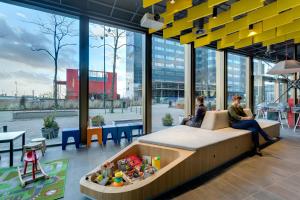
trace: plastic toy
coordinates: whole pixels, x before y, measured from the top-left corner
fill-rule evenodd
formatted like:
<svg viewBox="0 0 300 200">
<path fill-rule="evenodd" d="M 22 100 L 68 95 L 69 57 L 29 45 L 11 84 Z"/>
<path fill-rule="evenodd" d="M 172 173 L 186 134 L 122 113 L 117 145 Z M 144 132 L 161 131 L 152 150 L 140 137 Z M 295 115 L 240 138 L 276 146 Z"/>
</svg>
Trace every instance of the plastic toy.
<svg viewBox="0 0 300 200">
<path fill-rule="evenodd" d="M 113 179 L 113 186 L 116 187 L 122 187 L 124 185 L 123 178 L 123 173 L 120 171 L 115 173 L 115 177 Z"/>
<path fill-rule="evenodd" d="M 160 168 L 160 156 L 155 156 L 157 157 L 152 158 L 152 166 L 156 168 L 158 171 Z"/>
</svg>

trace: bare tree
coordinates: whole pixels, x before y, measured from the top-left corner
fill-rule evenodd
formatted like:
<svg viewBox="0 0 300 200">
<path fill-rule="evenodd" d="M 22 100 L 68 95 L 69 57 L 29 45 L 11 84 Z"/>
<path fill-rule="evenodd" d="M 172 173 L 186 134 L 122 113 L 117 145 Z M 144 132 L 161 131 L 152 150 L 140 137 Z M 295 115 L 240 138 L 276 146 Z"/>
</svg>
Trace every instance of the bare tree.
<svg viewBox="0 0 300 200">
<path fill-rule="evenodd" d="M 71 43 L 65 42 L 68 37 L 76 36 L 73 34 L 74 30 L 72 29 L 75 21 L 63 16 L 59 16 L 54 14 L 49 17 L 48 21 L 46 21 L 39 19 L 38 20 L 29 22 L 30 23 L 34 24 L 39 27 L 41 33 L 47 35 L 49 35 L 52 40 L 52 48 L 51 46 L 47 47 L 42 47 L 34 46 L 34 44 L 31 48 L 32 51 L 37 51 L 44 52 L 53 60 L 55 69 L 53 83 L 53 97 L 55 101 L 55 108 L 59 107 L 58 106 L 58 89 L 57 82 L 58 62 L 60 53 L 62 49 L 68 46 L 77 45 Z"/>
<path fill-rule="evenodd" d="M 90 47 L 95 48 L 99 48 L 105 46 L 103 45 L 110 47 L 113 51 L 113 74 L 111 92 L 110 98 L 111 102 L 111 107 L 110 112 L 113 113 L 114 111 L 114 92 L 115 88 L 116 68 L 116 64 L 118 56 L 118 50 L 126 46 L 135 46 L 132 44 L 121 43 L 121 39 L 126 37 L 126 32 L 127 31 L 116 28 L 109 28 L 105 27 L 104 30 L 105 30 L 103 34 L 92 34 L 91 36 L 95 38 L 97 41 L 97 39 L 101 39 L 101 40 L 105 37 L 109 37 L 113 40 L 112 44 L 107 43 L 97 46 L 98 45 L 93 45 Z"/>
</svg>

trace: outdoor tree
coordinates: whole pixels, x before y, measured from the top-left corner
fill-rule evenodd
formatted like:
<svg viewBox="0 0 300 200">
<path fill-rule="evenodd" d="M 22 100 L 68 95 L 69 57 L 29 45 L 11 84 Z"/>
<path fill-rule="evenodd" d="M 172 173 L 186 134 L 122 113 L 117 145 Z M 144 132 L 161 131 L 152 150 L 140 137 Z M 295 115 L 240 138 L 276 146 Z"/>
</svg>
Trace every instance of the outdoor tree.
<svg viewBox="0 0 300 200">
<path fill-rule="evenodd" d="M 113 74 L 111 91 L 110 100 L 111 104 L 110 108 L 110 112 L 113 113 L 114 111 L 114 96 L 116 73 L 118 55 L 118 51 L 122 48 L 128 46 L 134 46 L 133 44 L 129 44 L 122 42 L 125 37 L 126 37 L 126 32 L 127 31 L 116 28 L 112 28 L 106 27 L 104 25 L 104 32 L 102 33 L 92 33 L 91 37 L 95 38 L 97 40 L 104 40 L 106 36 L 107 37 L 112 39 L 112 42 L 105 43 L 101 45 L 93 45 L 90 47 L 95 48 L 100 48 L 104 46 L 106 46 L 112 49 L 113 53 Z"/>
<path fill-rule="evenodd" d="M 70 37 L 75 36 L 73 28 L 73 25 L 75 21 L 66 17 L 53 14 L 47 21 L 39 19 L 38 20 L 29 22 L 39 27 L 41 33 L 49 36 L 49 38 L 51 41 L 52 45 L 49 45 L 49 47 L 44 47 L 32 46 L 30 50 L 40 52 L 44 52 L 53 60 L 55 71 L 54 69 L 53 88 L 53 96 L 55 103 L 55 108 L 59 107 L 58 106 L 58 87 L 57 83 L 58 63 L 59 57 L 62 50 L 63 49 L 69 46 L 75 45 L 77 44 L 68 43 L 67 40 Z"/>
</svg>

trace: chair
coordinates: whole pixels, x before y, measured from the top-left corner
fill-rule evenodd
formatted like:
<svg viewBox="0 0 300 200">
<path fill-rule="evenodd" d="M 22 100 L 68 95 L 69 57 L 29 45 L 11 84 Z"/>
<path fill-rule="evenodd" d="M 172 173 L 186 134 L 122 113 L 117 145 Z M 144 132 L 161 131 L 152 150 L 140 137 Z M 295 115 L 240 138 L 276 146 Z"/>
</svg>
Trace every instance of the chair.
<svg viewBox="0 0 300 200">
<path fill-rule="evenodd" d="M 117 137 L 118 135 L 118 130 L 116 126 L 110 125 L 105 125 L 103 126 L 102 127 L 102 140 L 104 145 L 106 145 L 107 139 L 109 133 L 111 134 L 112 138 L 113 139 L 115 144 L 118 143 Z"/>
<path fill-rule="evenodd" d="M 102 144 L 102 128 L 98 127 L 88 127 L 87 130 L 87 147 L 90 147 L 92 139 L 93 134 L 94 135 L 97 135 L 98 144 Z"/>
<path fill-rule="evenodd" d="M 63 129 L 62 134 L 62 150 L 65 150 L 66 148 L 67 142 L 69 137 L 73 137 L 75 142 L 75 144 L 77 149 L 79 148 L 80 140 L 80 133 L 79 129 Z"/>
<path fill-rule="evenodd" d="M 39 142 L 41 142 L 43 147 L 41 150 L 42 150 L 43 157 L 46 151 L 46 138 L 35 138 L 31 140 L 32 143 Z"/>
<path fill-rule="evenodd" d="M 117 135 L 117 139 L 118 143 L 120 143 L 122 135 L 123 132 L 125 136 L 126 139 L 127 137 L 128 142 L 132 142 L 132 129 L 130 125 L 131 124 L 121 124 L 117 126 L 118 133 Z"/>
</svg>

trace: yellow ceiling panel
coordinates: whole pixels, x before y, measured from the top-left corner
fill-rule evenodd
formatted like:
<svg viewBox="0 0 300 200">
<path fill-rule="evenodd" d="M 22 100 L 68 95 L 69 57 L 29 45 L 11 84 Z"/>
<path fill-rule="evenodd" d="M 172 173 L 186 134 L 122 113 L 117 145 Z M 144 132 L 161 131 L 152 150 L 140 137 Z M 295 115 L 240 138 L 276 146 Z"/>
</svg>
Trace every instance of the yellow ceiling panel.
<svg viewBox="0 0 300 200">
<path fill-rule="evenodd" d="M 299 19 L 297 20 L 296 20 L 291 23 L 281 26 L 277 28 L 277 36 L 281 36 L 284 35 L 298 31 L 300 31 L 300 19 Z"/>
<path fill-rule="evenodd" d="M 168 15 L 168 13 L 163 13 L 159 15 L 164 19 L 164 23 L 165 25 L 170 23 L 174 22 L 174 15 Z"/>
<path fill-rule="evenodd" d="M 291 23 L 294 19 L 295 18 L 294 14 L 295 13 L 291 10 L 282 13 L 274 17 L 263 21 L 263 27 L 264 31 L 272 29 L 277 27 L 280 26 Z M 298 15 L 300 16 L 300 12 Z"/>
<path fill-rule="evenodd" d="M 208 5 L 209 7 L 213 7 L 220 4 L 229 1 L 227 0 L 208 0 Z"/>
<path fill-rule="evenodd" d="M 228 34 L 239 31 L 240 30 L 248 27 L 249 26 L 247 22 L 247 18 L 245 17 L 244 16 L 243 18 L 233 21 L 225 25 L 226 33 Z"/>
<path fill-rule="evenodd" d="M 197 35 L 192 32 L 184 35 L 182 35 L 180 37 L 180 43 L 183 44 L 187 44 L 193 42 L 195 39 L 196 41 Z"/>
<path fill-rule="evenodd" d="M 209 18 L 209 28 L 211 29 L 228 23 L 233 21 L 233 17 L 232 19 L 230 11 L 225 11 L 227 12 L 223 12 L 219 14 L 217 18 Z"/>
<path fill-rule="evenodd" d="M 163 30 L 163 36 L 165 39 L 168 38 L 173 37 L 179 35 L 180 35 L 181 31 L 187 29 L 192 28 L 193 26 L 193 22 L 185 22 L 187 21 L 183 18 L 184 19 L 177 20 L 174 22 L 172 27 L 167 28 Z"/>
<path fill-rule="evenodd" d="M 234 46 L 235 43 L 239 41 L 239 36 L 238 38 L 239 33 L 237 32 L 232 34 L 231 34 L 224 37 L 219 41 L 217 43 L 217 48 L 220 49 L 226 48 L 229 47 Z"/>
<path fill-rule="evenodd" d="M 209 8 L 207 2 L 203 3 L 188 9 L 187 20 L 188 21 L 192 21 L 208 16 L 212 14 L 213 10 L 213 8 Z"/>
<path fill-rule="evenodd" d="M 264 1 L 260 0 L 241 0 L 237 2 L 236 2 L 231 5 L 231 16 L 234 17 L 238 16 L 242 14 L 247 13 L 256 9 L 264 6 Z"/>
<path fill-rule="evenodd" d="M 273 44 L 280 43 L 285 41 L 285 36 L 281 36 L 279 37 L 278 37 L 264 41 L 263 41 L 262 45 L 264 46 L 268 46 Z"/>
<path fill-rule="evenodd" d="M 167 1 L 166 11 L 167 15 L 172 15 L 180 11 L 184 10 L 193 6 L 192 0 L 176 0 L 176 3 L 172 4 L 171 5 L 170 1 Z"/>
<path fill-rule="evenodd" d="M 226 32 L 225 29 L 220 29 L 209 33 L 209 37 L 211 42 L 214 41 L 218 40 L 225 36 L 226 36 Z"/>
<path fill-rule="evenodd" d="M 253 37 L 249 37 L 242 39 L 239 41 L 235 43 L 234 44 L 234 48 L 237 49 L 249 46 L 253 44 Z"/>
<path fill-rule="evenodd" d="M 293 32 L 285 35 L 280 36 L 270 40 L 267 40 L 263 42 L 263 46 L 266 46 L 278 43 L 285 42 L 285 41 L 297 38 L 299 38 L 300 32 L 300 31 L 295 31 L 297 32 Z"/>
<path fill-rule="evenodd" d="M 204 36 L 204 37 L 199 38 L 194 41 L 194 46 L 195 48 L 202 47 L 206 45 L 210 44 L 210 40 L 209 40 L 208 36 Z"/>
<path fill-rule="evenodd" d="M 300 5 L 300 0 L 277 0 L 278 9 L 277 7 L 278 12 L 283 12 L 281 11 L 287 10 L 289 9 Z"/>
<path fill-rule="evenodd" d="M 294 38 L 294 43 L 296 44 L 300 43 L 300 37 L 296 37 L 298 38 Z"/>
<path fill-rule="evenodd" d="M 270 4 L 253 11 L 253 12 L 248 13 L 247 18 L 248 18 L 248 22 L 249 24 L 253 24 L 264 20 L 269 18 L 273 17 L 278 14 L 277 9 L 277 4 L 278 3 L 274 2 Z"/>
<path fill-rule="evenodd" d="M 254 43 L 259 43 L 264 41 L 267 40 L 271 39 L 276 37 L 276 30 L 275 28 L 270 30 L 269 30 L 262 33 L 254 36 L 253 44 Z"/>
<path fill-rule="evenodd" d="M 153 5 L 162 1 L 163 0 L 143 0 L 143 7 L 146 8 Z"/>
</svg>

